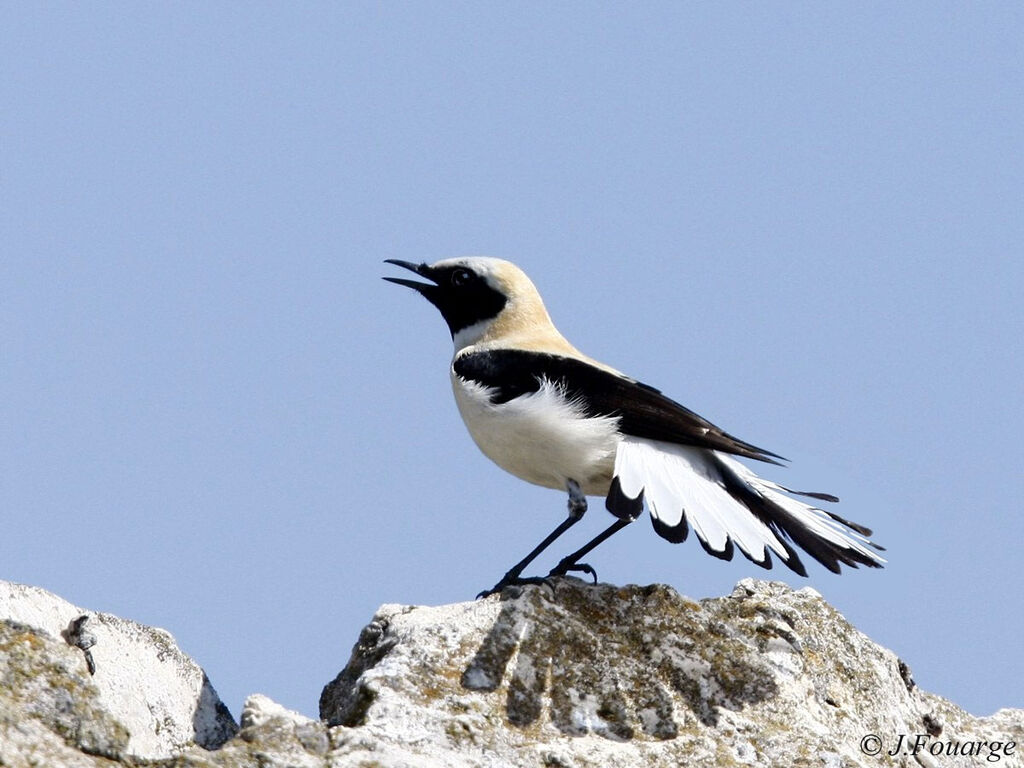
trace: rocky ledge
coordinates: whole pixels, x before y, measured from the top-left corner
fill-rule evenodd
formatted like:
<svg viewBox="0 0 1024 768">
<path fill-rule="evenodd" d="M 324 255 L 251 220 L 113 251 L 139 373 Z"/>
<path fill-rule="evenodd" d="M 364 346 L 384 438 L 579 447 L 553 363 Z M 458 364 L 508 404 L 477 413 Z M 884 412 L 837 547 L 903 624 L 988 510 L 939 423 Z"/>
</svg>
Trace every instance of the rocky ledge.
<svg viewBox="0 0 1024 768">
<path fill-rule="evenodd" d="M 812 588 L 795 591 L 780 583 L 745 580 L 729 596 L 695 602 L 664 586 L 592 586 L 565 578 L 474 602 L 436 607 L 384 605 L 360 635 L 347 666 L 322 690 L 320 720 L 308 719 L 256 694 L 246 701 L 238 728 L 199 668 L 175 647 L 169 634 L 114 617 L 86 612 L 38 589 L 0 581 L 0 766 L 466 766 L 783 766 L 1023 766 L 1024 710 L 1005 710 L 981 719 L 916 686 L 905 663 L 856 630 Z"/>
</svg>

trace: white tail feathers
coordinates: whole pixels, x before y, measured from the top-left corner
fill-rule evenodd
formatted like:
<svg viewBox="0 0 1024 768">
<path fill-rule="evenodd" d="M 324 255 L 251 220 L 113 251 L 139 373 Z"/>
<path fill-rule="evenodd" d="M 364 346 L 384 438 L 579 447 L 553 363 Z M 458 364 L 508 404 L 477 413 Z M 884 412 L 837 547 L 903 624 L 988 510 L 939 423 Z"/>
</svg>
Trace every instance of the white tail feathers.
<svg viewBox="0 0 1024 768">
<path fill-rule="evenodd" d="M 825 511 L 788 497 L 781 485 L 762 479 L 730 456 L 706 449 L 626 436 L 618 446 L 614 471 L 623 494 L 636 499 L 643 492 L 657 533 L 672 541 L 683 541 L 691 525 L 707 552 L 731 560 L 733 541 L 749 560 L 770 569 L 772 551 L 797 573 L 807 575 L 799 558 L 785 538 L 792 540 L 832 571 L 838 572 L 840 563 L 878 567 L 885 561 L 867 547 L 880 548 L 854 530 L 848 530 Z M 851 524 L 856 529 L 870 533 L 867 529 Z"/>
</svg>

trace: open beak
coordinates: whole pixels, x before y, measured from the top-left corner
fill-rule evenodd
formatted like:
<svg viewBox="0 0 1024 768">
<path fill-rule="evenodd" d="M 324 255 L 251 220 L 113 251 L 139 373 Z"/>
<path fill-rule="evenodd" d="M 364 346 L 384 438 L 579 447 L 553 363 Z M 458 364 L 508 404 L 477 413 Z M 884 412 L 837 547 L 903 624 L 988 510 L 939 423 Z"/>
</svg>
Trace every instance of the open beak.
<svg viewBox="0 0 1024 768">
<path fill-rule="evenodd" d="M 384 280 L 411 288 L 423 295 L 430 300 L 436 294 L 437 288 L 437 284 L 423 283 L 401 278 L 383 277 Z M 434 279 L 429 275 L 430 270 L 427 264 L 415 264 L 410 262 L 394 259 L 388 259 L 384 262 L 402 267 L 430 280 Z"/>
</svg>

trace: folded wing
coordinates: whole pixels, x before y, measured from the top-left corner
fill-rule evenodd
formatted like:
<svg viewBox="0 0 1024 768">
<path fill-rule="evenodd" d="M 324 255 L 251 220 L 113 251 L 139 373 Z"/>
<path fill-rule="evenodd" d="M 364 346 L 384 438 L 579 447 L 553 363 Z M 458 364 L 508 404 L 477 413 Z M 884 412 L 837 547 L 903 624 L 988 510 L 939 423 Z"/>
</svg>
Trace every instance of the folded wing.
<svg viewBox="0 0 1024 768">
<path fill-rule="evenodd" d="M 554 383 L 589 416 L 616 416 L 620 418 L 619 429 L 626 434 L 661 441 L 707 448 L 776 464 L 782 457 L 738 439 L 651 387 L 611 370 L 596 366 L 585 360 L 565 356 L 519 349 L 489 349 L 458 356 L 453 364 L 456 374 L 465 379 L 474 380 L 494 390 L 492 402 L 501 403 L 540 389 L 542 379 Z"/>
</svg>

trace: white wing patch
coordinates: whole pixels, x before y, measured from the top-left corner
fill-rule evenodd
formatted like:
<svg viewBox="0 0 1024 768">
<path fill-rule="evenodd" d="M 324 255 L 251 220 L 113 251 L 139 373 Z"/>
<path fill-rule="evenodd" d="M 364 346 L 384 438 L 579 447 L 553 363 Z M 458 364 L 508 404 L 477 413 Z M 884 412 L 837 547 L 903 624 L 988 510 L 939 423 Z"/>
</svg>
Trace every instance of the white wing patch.
<svg viewBox="0 0 1024 768">
<path fill-rule="evenodd" d="M 730 537 L 751 560 L 764 563 L 766 546 L 786 561 L 789 553 L 773 532 L 742 504 L 727 493 L 707 449 L 626 436 L 619 445 L 616 457 L 615 468 L 623 493 L 635 498 L 643 489 L 651 516 L 669 526 L 677 526 L 684 516 L 701 540 L 712 550 L 723 553 Z"/>
<path fill-rule="evenodd" d="M 720 452 L 688 446 L 626 436 L 618 445 L 614 471 L 623 493 L 634 499 L 643 491 L 652 517 L 669 527 L 676 527 L 684 518 L 707 547 L 717 553 L 725 552 L 730 539 L 754 562 L 765 564 L 767 549 L 789 562 L 789 551 L 771 529 L 727 491 L 717 462 L 721 462 L 739 478 L 751 492 L 780 506 L 792 515 L 803 528 L 843 549 L 851 549 L 874 561 L 885 562 L 878 555 L 864 547 L 867 539 L 838 525 L 823 511 L 784 495 L 781 486 L 761 478 L 734 459 Z"/>
</svg>

